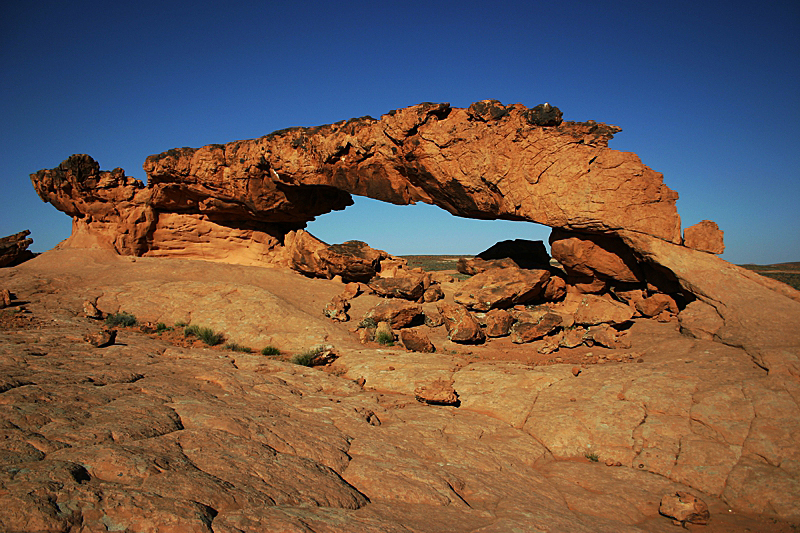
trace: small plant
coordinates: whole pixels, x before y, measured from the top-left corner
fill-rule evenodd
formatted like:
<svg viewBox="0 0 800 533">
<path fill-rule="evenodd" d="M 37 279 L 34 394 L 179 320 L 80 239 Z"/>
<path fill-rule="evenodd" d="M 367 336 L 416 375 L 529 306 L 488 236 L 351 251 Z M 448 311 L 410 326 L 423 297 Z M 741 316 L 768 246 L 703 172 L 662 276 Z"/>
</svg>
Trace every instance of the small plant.
<svg viewBox="0 0 800 533">
<path fill-rule="evenodd" d="M 175 327 L 178 328 L 184 328 L 189 325 L 188 324 L 188 323 L 183 321 L 179 321 L 175 323 Z"/>
<path fill-rule="evenodd" d="M 394 336 L 390 333 L 385 331 L 377 332 L 375 339 L 379 344 L 389 346 L 394 346 Z"/>
<path fill-rule="evenodd" d="M 305 366 L 310 366 L 314 359 L 319 355 L 320 351 L 317 347 L 316 349 L 311 349 L 296 355 L 292 357 L 291 362 L 298 365 Z"/>
<path fill-rule="evenodd" d="M 131 327 L 136 325 L 137 321 L 135 316 L 126 312 L 120 312 L 115 314 L 111 314 L 106 318 L 105 323 L 109 326 L 114 326 Z"/>
<path fill-rule="evenodd" d="M 157 323 L 155 332 L 158 334 L 164 333 L 164 332 L 173 330 L 173 328 L 171 327 L 166 326 L 166 324 L 162 322 L 158 322 L 160 323 Z"/>
<path fill-rule="evenodd" d="M 585 456 L 589 461 L 593 462 L 597 462 L 599 461 L 599 457 L 597 453 L 592 452 L 590 453 L 586 453 Z"/>
<path fill-rule="evenodd" d="M 253 350 L 249 347 L 240 345 L 236 343 L 230 342 L 225 344 L 224 348 L 231 351 L 237 352 L 248 353 L 252 353 Z"/>
<path fill-rule="evenodd" d="M 281 354 L 280 350 L 272 345 L 268 345 L 261 350 L 261 354 L 267 356 L 276 356 Z"/>
<path fill-rule="evenodd" d="M 185 327 L 184 332 L 184 337 L 193 336 L 198 338 L 208 345 L 213 346 L 219 345 L 224 339 L 224 335 L 221 333 L 215 333 L 212 329 L 195 325 L 190 325 Z"/>
</svg>

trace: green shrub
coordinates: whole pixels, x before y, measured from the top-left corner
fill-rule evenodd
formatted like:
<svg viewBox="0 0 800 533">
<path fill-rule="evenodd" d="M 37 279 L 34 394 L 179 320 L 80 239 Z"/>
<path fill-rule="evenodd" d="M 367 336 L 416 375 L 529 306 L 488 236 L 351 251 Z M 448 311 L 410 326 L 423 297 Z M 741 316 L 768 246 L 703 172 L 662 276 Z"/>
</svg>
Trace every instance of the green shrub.
<svg viewBox="0 0 800 533">
<path fill-rule="evenodd" d="M 135 316 L 126 312 L 120 312 L 115 314 L 111 314 L 106 318 L 105 323 L 110 326 L 116 326 L 131 327 L 136 325 L 137 321 Z"/>
<path fill-rule="evenodd" d="M 394 346 L 394 336 L 390 333 L 383 331 L 377 333 L 375 339 L 379 344 L 389 346 Z"/>
<path fill-rule="evenodd" d="M 195 325 L 190 325 L 185 327 L 184 332 L 184 337 L 193 336 L 198 338 L 208 345 L 213 346 L 219 345 L 224 339 L 224 335 L 221 333 L 215 333 L 212 329 Z"/>
<path fill-rule="evenodd" d="M 231 342 L 226 344 L 225 344 L 224 348 L 231 351 L 237 352 L 248 353 L 252 353 L 253 350 L 249 347 L 240 345 L 236 343 Z"/>
<path fill-rule="evenodd" d="M 593 453 L 586 453 L 585 456 L 589 461 L 593 462 L 597 462 L 599 461 L 599 457 L 597 453 L 591 452 Z"/>
<path fill-rule="evenodd" d="M 320 352 L 318 349 L 311 349 L 296 355 L 292 357 L 291 362 L 303 366 L 311 366 L 311 364 Z"/>
<path fill-rule="evenodd" d="M 179 321 L 175 323 L 175 327 L 178 328 L 183 328 L 189 325 L 188 324 L 188 323 L 183 321 Z"/>
<path fill-rule="evenodd" d="M 261 350 L 261 354 L 267 356 L 273 356 L 280 355 L 281 353 L 279 349 L 271 345 L 268 345 Z"/>
<path fill-rule="evenodd" d="M 368 317 L 363 319 L 362 319 L 360 323 L 358 324 L 358 328 L 363 328 L 367 329 L 372 328 L 376 328 L 377 324 L 373 317 Z"/>
<path fill-rule="evenodd" d="M 156 326 L 156 334 L 160 334 L 166 331 L 172 331 L 173 329 L 172 327 L 168 327 L 165 323 L 161 322 L 158 322 Z"/>
</svg>

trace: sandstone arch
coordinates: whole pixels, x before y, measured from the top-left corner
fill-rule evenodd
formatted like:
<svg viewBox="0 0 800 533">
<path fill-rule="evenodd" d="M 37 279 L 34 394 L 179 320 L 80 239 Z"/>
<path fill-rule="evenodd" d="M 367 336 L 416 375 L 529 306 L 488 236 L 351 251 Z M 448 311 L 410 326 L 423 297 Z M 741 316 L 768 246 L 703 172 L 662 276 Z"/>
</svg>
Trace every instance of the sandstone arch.
<svg viewBox="0 0 800 533">
<path fill-rule="evenodd" d="M 312 128 L 289 128 L 259 138 L 203 147 L 174 149 L 145 159 L 148 186 L 125 175 L 121 168 L 106 173 L 87 155 L 73 155 L 57 168 L 30 175 L 39 196 L 73 217 L 73 234 L 64 245 L 109 247 L 125 255 L 178 256 L 251 264 L 286 263 L 284 243 L 289 234 L 319 215 L 349 206 L 353 193 L 397 204 L 427 202 L 462 217 L 532 221 L 565 231 L 610 236 L 632 250 L 637 260 L 665 273 L 683 291 L 712 305 L 735 334 L 721 330 L 717 337 L 744 346 L 753 336 L 743 330 L 741 313 L 750 297 L 766 300 L 778 297 L 784 317 L 799 316 L 796 292 L 754 277 L 714 256 L 681 246 L 680 222 L 675 206 L 678 195 L 663 183 L 662 175 L 643 164 L 635 154 L 609 149 L 608 142 L 620 128 L 595 122 L 563 122 L 559 110 L 546 104 L 529 109 L 520 104 L 506 106 L 489 99 L 461 109 L 444 104 L 425 103 L 387 113 L 379 119 L 365 117 Z M 794 332 L 776 345 L 798 347 L 800 340 Z M 768 313 L 758 320 L 759 328 L 774 329 Z"/>
</svg>

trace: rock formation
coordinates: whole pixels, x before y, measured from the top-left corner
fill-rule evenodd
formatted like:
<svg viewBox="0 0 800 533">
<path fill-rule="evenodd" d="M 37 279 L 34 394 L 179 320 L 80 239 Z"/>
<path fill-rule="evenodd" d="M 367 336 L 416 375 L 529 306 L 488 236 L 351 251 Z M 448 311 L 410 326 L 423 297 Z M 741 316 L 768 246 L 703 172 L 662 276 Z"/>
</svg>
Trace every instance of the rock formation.
<svg viewBox="0 0 800 533">
<path fill-rule="evenodd" d="M 26 248 L 33 243 L 33 239 L 27 238 L 31 231 L 26 230 L 0 239 L 0 267 L 13 266 L 34 257 L 33 253 Z"/>
</svg>

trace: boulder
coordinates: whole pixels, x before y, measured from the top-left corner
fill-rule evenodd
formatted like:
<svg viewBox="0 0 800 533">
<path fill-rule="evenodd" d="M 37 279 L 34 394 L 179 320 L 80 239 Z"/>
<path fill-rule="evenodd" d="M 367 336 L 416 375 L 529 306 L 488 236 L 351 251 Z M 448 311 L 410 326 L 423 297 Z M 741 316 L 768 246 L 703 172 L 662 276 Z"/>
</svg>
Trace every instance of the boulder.
<svg viewBox="0 0 800 533">
<path fill-rule="evenodd" d="M 688 304 L 678 315 L 680 331 L 685 334 L 699 339 L 712 340 L 722 328 L 725 324 L 723 319 L 715 308 L 701 300 L 697 300 Z"/>
<path fill-rule="evenodd" d="M 418 276 L 396 277 L 389 278 L 380 277 L 376 277 L 370 280 L 367 284 L 374 292 L 380 296 L 391 298 L 399 298 L 414 301 L 418 301 L 422 300 L 425 293 L 425 275 L 416 275 Z"/>
<path fill-rule="evenodd" d="M 383 322 L 389 323 L 392 328 L 398 329 L 408 327 L 420 323 L 424 320 L 421 306 L 415 303 L 399 300 L 392 299 L 383 301 L 369 310 L 363 317 L 373 319 L 376 323 Z"/>
<path fill-rule="evenodd" d="M 84 340 L 93 346 L 100 348 L 110 346 L 114 344 L 116 339 L 117 331 L 116 329 L 103 328 L 103 329 L 96 333 L 92 334 L 87 334 L 84 336 Z"/>
<path fill-rule="evenodd" d="M 458 395 L 454 389 L 452 380 L 449 381 L 439 378 L 432 382 L 418 387 L 414 391 L 417 400 L 428 404 L 437 405 L 459 405 L 459 400 Z"/>
<path fill-rule="evenodd" d="M 603 323 L 610 324 L 622 324 L 630 320 L 634 316 L 634 311 L 630 306 L 607 297 L 588 294 L 577 296 L 578 304 L 577 309 L 574 314 L 574 320 L 576 324 L 583 325 L 594 325 Z"/>
<path fill-rule="evenodd" d="M 442 304 L 437 306 L 439 311 L 443 317 L 445 326 L 448 332 L 448 337 L 452 342 L 469 344 L 482 343 L 485 339 L 485 335 L 479 324 L 466 308 L 460 305 Z"/>
<path fill-rule="evenodd" d="M 340 322 L 345 322 L 349 321 L 349 316 L 347 313 L 350 307 L 349 301 L 340 295 L 333 298 L 325 307 L 322 313 L 327 317 Z"/>
<path fill-rule="evenodd" d="M 518 304 L 522 304 L 540 298 L 544 291 L 545 286 L 550 277 L 550 270 L 530 270 L 511 267 L 488 270 L 476 275 L 462 283 L 454 297 L 454 301 L 476 311 L 487 311 L 494 308 L 508 308 Z"/>
<path fill-rule="evenodd" d="M 614 282 L 631 283 L 641 282 L 644 278 L 640 267 L 630 248 L 618 237 L 610 235 L 579 233 L 555 228 L 550 235 L 551 252 L 553 256 L 564 268 L 568 275 L 575 277 L 596 278 L 610 280 Z"/>
<path fill-rule="evenodd" d="M 708 505 L 702 500 L 693 494 L 683 491 L 678 491 L 665 495 L 662 499 L 659 506 L 659 513 L 672 519 L 678 522 L 685 527 L 687 523 L 699 525 L 704 525 L 709 522 L 710 516 Z"/>
<path fill-rule="evenodd" d="M 513 316 L 508 311 L 499 309 L 493 309 L 486 313 L 482 320 L 485 327 L 485 334 L 489 337 L 500 337 L 508 335 L 514 320 Z"/>
<path fill-rule="evenodd" d="M 517 320 L 511 329 L 512 342 L 517 343 L 525 343 L 540 339 L 549 334 L 554 332 L 562 326 L 562 320 L 561 316 L 543 309 L 521 313 L 517 316 Z"/>
<path fill-rule="evenodd" d="M 11 292 L 7 289 L 2 289 L 0 292 L 0 308 L 3 308 L 11 306 L 12 300 L 12 296 Z"/>
<path fill-rule="evenodd" d="M 426 334 L 419 330 L 415 329 L 402 329 L 400 332 L 400 339 L 403 345 L 407 350 L 415 352 L 430 353 L 435 352 L 435 347 Z"/>
<path fill-rule="evenodd" d="M 550 255 L 548 254 L 543 241 L 534 241 L 522 239 L 515 239 L 498 242 L 476 256 L 476 259 L 480 259 L 488 261 L 497 260 L 501 261 L 510 260 L 518 267 L 528 269 L 547 269 L 550 265 Z"/>
<path fill-rule="evenodd" d="M 688 227 L 684 230 L 683 244 L 687 247 L 700 251 L 716 254 L 722 254 L 724 251 L 724 232 L 720 230 L 718 226 L 715 222 L 708 220 L 704 220 L 692 226 Z"/>
<path fill-rule="evenodd" d="M 32 258 L 35 255 L 27 249 L 29 245 L 33 243 L 32 239 L 26 237 L 31 233 L 27 229 L 16 234 L 0 238 L 0 267 L 13 266 Z"/>
<path fill-rule="evenodd" d="M 86 300 L 83 304 L 83 312 L 86 317 L 92 319 L 103 319 L 103 314 L 96 306 L 92 301 Z"/>
<path fill-rule="evenodd" d="M 440 285 L 438 284 L 433 284 L 426 289 L 423 295 L 423 302 L 428 303 L 435 302 L 444 298 L 444 293 Z"/>
<path fill-rule="evenodd" d="M 290 268 L 309 276 L 330 279 L 337 275 L 347 282 L 368 281 L 375 277 L 380 267 L 380 261 L 388 257 L 386 252 L 373 249 L 361 241 L 349 241 L 342 244 L 328 245 L 304 231 L 296 231 L 287 248 Z"/>
<path fill-rule="evenodd" d="M 544 288 L 542 295 L 542 299 L 553 302 L 561 300 L 565 297 L 567 290 L 567 285 L 565 280 L 561 276 L 551 275 Z"/>
<path fill-rule="evenodd" d="M 478 257 L 473 258 L 460 258 L 458 259 L 456 268 L 458 272 L 466 275 L 471 276 L 484 272 L 487 270 L 498 268 L 519 268 L 519 265 L 512 259 L 506 258 L 487 260 Z"/>
<path fill-rule="evenodd" d="M 675 300 L 669 295 L 661 293 L 656 293 L 637 300 L 634 304 L 637 311 L 645 317 L 655 317 L 660 315 L 664 312 L 672 314 L 677 314 L 679 310 Z"/>
</svg>

